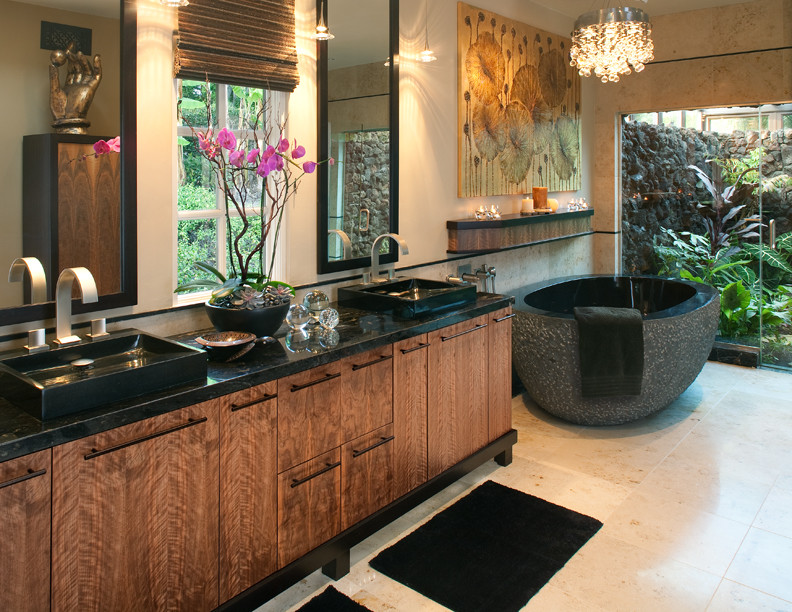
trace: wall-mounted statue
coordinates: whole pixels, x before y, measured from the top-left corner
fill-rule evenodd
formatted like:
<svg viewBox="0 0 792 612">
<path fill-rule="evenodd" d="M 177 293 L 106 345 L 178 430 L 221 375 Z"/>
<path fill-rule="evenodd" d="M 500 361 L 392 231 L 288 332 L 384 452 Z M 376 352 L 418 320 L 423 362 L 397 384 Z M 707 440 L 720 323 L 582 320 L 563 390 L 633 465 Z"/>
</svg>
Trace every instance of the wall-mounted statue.
<svg viewBox="0 0 792 612">
<path fill-rule="evenodd" d="M 50 106 L 54 119 L 51 125 L 57 133 L 85 134 L 90 122 L 86 116 L 102 77 L 102 67 L 100 55 L 95 55 L 91 58 L 78 51 L 74 52 L 75 45 L 72 41 L 65 50 L 54 50 L 50 55 Z M 66 76 L 63 86 L 61 86 L 59 68 L 67 65 Z"/>
</svg>

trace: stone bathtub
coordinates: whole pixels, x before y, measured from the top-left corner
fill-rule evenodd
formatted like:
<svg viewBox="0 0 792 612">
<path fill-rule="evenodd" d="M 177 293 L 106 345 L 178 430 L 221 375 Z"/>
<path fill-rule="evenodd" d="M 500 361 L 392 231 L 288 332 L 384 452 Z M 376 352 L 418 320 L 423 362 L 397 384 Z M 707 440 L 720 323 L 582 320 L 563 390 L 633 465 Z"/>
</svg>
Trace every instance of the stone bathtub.
<svg viewBox="0 0 792 612">
<path fill-rule="evenodd" d="M 713 287 L 697 283 L 653 277 L 607 276 L 568 277 L 530 287 L 522 305 L 517 301 L 513 323 L 513 362 L 515 370 L 530 395 L 546 411 L 567 421 L 585 425 L 614 425 L 639 419 L 666 407 L 694 381 L 706 361 L 714 341 L 720 312 L 719 294 Z M 577 323 L 572 312 L 575 306 L 607 306 L 639 309 L 643 315 L 644 365 L 641 394 L 636 396 L 582 397 Z"/>
</svg>

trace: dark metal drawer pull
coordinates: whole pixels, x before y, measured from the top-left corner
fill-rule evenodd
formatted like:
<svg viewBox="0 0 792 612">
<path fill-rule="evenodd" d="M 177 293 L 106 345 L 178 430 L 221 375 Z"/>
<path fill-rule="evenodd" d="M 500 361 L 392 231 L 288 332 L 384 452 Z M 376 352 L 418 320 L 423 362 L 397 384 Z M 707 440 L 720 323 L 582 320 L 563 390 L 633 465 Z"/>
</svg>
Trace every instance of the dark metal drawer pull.
<svg viewBox="0 0 792 612">
<path fill-rule="evenodd" d="M 340 377 L 342 373 L 328 373 L 322 378 L 317 379 L 301 385 L 293 384 L 291 388 L 291 393 L 299 390 L 304 389 L 317 384 L 328 381 L 332 379 Z"/>
<path fill-rule="evenodd" d="M 207 421 L 207 417 L 202 417 L 195 419 L 191 418 L 186 422 L 155 433 L 150 434 L 137 439 L 126 442 L 101 450 L 92 449 L 91 452 L 85 455 L 83 459 L 87 460 L 126 448 L 165 435 L 203 423 Z"/>
<path fill-rule="evenodd" d="M 277 398 L 277 393 L 273 394 L 265 394 L 260 397 L 245 403 L 240 404 L 232 403 L 230 409 L 232 412 L 271 400 Z"/>
<path fill-rule="evenodd" d="M 393 440 L 394 440 L 394 436 L 393 435 L 386 437 L 381 437 L 379 441 L 368 447 L 364 449 L 360 450 L 353 450 L 352 455 L 353 458 L 356 458 L 372 450 Z"/>
<path fill-rule="evenodd" d="M 465 334 L 473 332 L 483 328 L 487 327 L 487 324 L 479 324 L 472 328 L 449 336 L 441 336 L 441 340 L 444 342 L 451 339 L 461 336 Z"/>
<path fill-rule="evenodd" d="M 20 476 L 2 483 L 0 483 L 0 489 L 11 486 L 42 475 L 46 474 L 47 470 L 43 469 L 36 471 L 29 469 L 27 474 Z"/>
<path fill-rule="evenodd" d="M 387 360 L 392 359 L 392 355 L 383 355 L 378 358 L 371 361 L 361 364 L 353 364 L 352 370 L 355 371 L 374 365 Z"/>
<path fill-rule="evenodd" d="M 341 462 L 340 461 L 331 464 L 327 463 L 325 467 L 318 471 L 312 474 L 301 479 L 293 479 L 290 485 L 291 488 L 294 488 L 307 482 L 315 478 L 340 466 Z"/>
<path fill-rule="evenodd" d="M 406 349 L 400 349 L 403 355 L 411 352 L 425 348 L 426 348 L 431 345 L 428 343 L 419 343 L 417 346 Z"/>
<path fill-rule="evenodd" d="M 494 319 L 494 322 L 501 322 L 508 319 L 512 318 L 516 316 L 514 313 L 498 318 Z"/>
</svg>

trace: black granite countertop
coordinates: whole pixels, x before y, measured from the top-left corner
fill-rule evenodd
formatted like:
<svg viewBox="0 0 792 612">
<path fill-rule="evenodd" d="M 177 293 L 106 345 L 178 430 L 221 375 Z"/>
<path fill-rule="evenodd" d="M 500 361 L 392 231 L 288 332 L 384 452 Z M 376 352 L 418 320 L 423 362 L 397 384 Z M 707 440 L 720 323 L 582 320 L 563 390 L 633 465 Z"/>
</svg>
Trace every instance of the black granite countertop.
<svg viewBox="0 0 792 612">
<path fill-rule="evenodd" d="M 290 336 L 284 326 L 276 335 L 277 343 L 257 346 L 243 358 L 231 363 L 209 362 L 206 383 L 192 383 L 43 422 L 0 398 L 0 461 L 11 459 L 124 425 L 215 398 L 401 340 L 444 327 L 508 306 L 514 299 L 507 296 L 479 293 L 476 301 L 464 307 L 427 318 L 406 321 L 387 314 L 375 313 L 334 305 L 339 311 L 340 321 L 336 329 L 338 333 L 337 344 L 325 341 L 323 345 L 316 336 L 307 342 Z M 198 347 L 194 341 L 205 329 L 172 337 L 185 344 Z"/>
</svg>

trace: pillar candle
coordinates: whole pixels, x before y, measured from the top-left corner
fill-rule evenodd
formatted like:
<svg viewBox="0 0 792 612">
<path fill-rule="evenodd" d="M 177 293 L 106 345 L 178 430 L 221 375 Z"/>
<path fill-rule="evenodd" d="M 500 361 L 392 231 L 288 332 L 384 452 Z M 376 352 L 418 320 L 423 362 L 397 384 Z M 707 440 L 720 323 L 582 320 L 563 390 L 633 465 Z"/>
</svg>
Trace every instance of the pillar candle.
<svg viewBox="0 0 792 612">
<path fill-rule="evenodd" d="M 548 187 L 533 187 L 532 190 L 533 194 L 534 204 L 537 209 L 547 209 L 547 199 Z"/>
<path fill-rule="evenodd" d="M 529 195 L 525 195 L 522 200 L 522 205 L 521 212 L 527 213 L 534 211 L 534 205 L 532 197 Z"/>
</svg>

